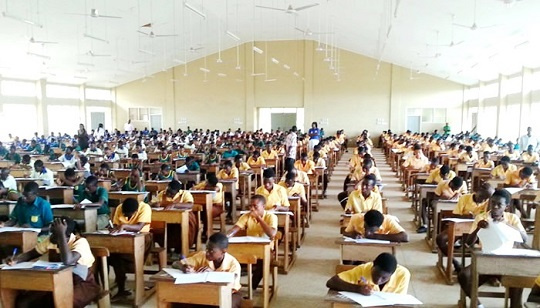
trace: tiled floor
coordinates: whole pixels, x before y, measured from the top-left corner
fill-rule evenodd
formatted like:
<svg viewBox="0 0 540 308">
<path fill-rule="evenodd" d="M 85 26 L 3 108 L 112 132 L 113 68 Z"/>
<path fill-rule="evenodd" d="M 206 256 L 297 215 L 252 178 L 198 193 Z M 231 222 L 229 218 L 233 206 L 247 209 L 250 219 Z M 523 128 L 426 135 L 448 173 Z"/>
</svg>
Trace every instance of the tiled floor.
<svg viewBox="0 0 540 308">
<path fill-rule="evenodd" d="M 344 178 L 347 172 L 347 161 L 351 154 L 347 152 L 339 163 L 332 177 L 329 187 L 328 194 L 329 198 L 322 201 L 320 212 L 315 212 L 312 225 L 308 230 L 306 240 L 298 252 L 297 261 L 288 275 L 279 275 L 279 294 L 271 303 L 271 307 L 330 307 L 329 303 L 324 302 L 323 298 L 327 291 L 326 282 L 334 273 L 335 266 L 339 259 L 338 247 L 334 242 L 339 236 L 338 222 L 341 211 L 336 196 L 341 189 Z M 425 307 L 456 307 L 459 294 L 459 288 L 457 284 L 450 286 L 445 283 L 435 266 L 437 255 L 430 252 L 424 238 L 424 234 L 420 235 L 415 233 L 415 227 L 412 221 L 413 215 L 410 206 L 410 202 L 405 200 L 397 179 L 386 163 L 384 157 L 379 149 L 374 149 L 374 154 L 384 182 L 384 196 L 389 199 L 389 212 L 399 218 L 402 226 L 406 229 L 410 236 L 410 242 L 403 245 L 398 249 L 397 254 L 399 263 L 407 267 L 412 273 L 412 278 L 409 288 L 409 293 L 414 295 L 422 301 Z M 485 307 L 503 307 L 502 298 L 492 300 L 483 300 Z M 143 307 L 155 307 L 155 296 L 148 300 Z M 526 290 L 525 296 L 529 295 Z"/>
</svg>

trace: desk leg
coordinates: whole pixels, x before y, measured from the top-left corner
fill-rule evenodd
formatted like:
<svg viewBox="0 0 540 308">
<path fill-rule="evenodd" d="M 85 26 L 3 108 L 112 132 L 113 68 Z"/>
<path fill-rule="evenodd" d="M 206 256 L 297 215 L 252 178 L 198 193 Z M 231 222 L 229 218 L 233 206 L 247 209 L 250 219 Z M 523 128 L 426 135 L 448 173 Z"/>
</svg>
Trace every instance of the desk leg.
<svg viewBox="0 0 540 308">
<path fill-rule="evenodd" d="M 167 282 L 159 282 L 159 281 L 156 283 L 157 287 L 156 306 L 159 308 L 167 308 L 171 307 L 171 304 L 165 301 L 164 297 L 163 299 L 163 294 L 165 289 L 168 288 L 168 284 L 171 284 Z"/>
<path fill-rule="evenodd" d="M 269 296 L 270 298 L 269 290 L 270 274 L 271 254 L 270 247 L 265 247 L 263 262 L 263 308 L 268 308 L 269 306 Z"/>
<path fill-rule="evenodd" d="M 53 294 L 54 303 L 56 308 L 64 308 L 73 307 L 73 280 L 71 271 L 62 271 L 57 274 L 53 275 L 53 283 L 54 287 Z"/>
<path fill-rule="evenodd" d="M 283 268 L 285 273 L 288 273 L 290 265 L 290 258 L 289 253 L 290 247 L 289 249 L 290 241 L 290 233 L 288 223 L 289 223 L 287 218 L 286 222 L 287 224 L 284 229 L 284 264 Z"/>
<path fill-rule="evenodd" d="M 219 307 L 232 307 L 232 295 L 231 297 L 232 291 L 230 287 L 220 287 L 219 290 Z"/>
<path fill-rule="evenodd" d="M 231 190 L 231 199 L 232 197 L 231 204 L 231 208 L 232 206 L 231 213 L 233 221 L 234 222 L 236 222 L 237 216 L 236 215 L 237 210 L 237 206 L 236 195 L 237 195 L 236 184 L 234 183 L 232 183 Z"/>
<path fill-rule="evenodd" d="M 2 307 L 7 308 L 15 308 L 17 294 L 19 290 L 9 289 L 0 289 L 0 300 L 1 298 Z"/>
<path fill-rule="evenodd" d="M 182 213 L 181 220 L 182 220 L 181 225 L 181 245 L 182 255 L 187 256 L 189 252 L 189 213 L 191 213 L 186 211 Z"/>
<path fill-rule="evenodd" d="M 478 292 L 479 276 L 477 270 L 476 263 L 476 259 L 474 255 L 473 255 L 471 259 L 471 271 L 472 275 L 471 292 L 471 302 L 470 307 L 477 307 L 478 297 Z"/>
<path fill-rule="evenodd" d="M 144 257 L 145 237 L 139 237 L 134 239 L 134 253 L 133 251 L 134 263 L 135 287 L 134 306 L 137 307 L 143 304 L 145 290 L 144 289 Z"/>
<path fill-rule="evenodd" d="M 85 232 L 95 232 L 97 229 L 97 212 L 95 211 L 84 211 L 84 218 Z"/>
</svg>

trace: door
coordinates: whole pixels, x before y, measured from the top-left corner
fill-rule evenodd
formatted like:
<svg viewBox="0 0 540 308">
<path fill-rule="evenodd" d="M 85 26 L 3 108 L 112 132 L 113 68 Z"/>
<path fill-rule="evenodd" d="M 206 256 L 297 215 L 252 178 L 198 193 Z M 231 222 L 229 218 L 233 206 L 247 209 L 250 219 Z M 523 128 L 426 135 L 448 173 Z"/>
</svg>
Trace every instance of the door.
<svg viewBox="0 0 540 308">
<path fill-rule="evenodd" d="M 287 131 L 293 126 L 296 125 L 296 114 L 294 113 L 272 113 L 271 116 L 271 127 L 273 130 L 277 130 L 278 128 L 282 130 Z"/>
<path fill-rule="evenodd" d="M 91 112 L 90 115 L 91 122 L 90 129 L 97 129 L 100 123 L 105 125 L 105 113 L 103 112 Z"/>
<path fill-rule="evenodd" d="M 421 116 L 408 116 L 407 119 L 407 130 L 409 130 L 414 133 L 416 132 L 420 132 L 420 126 Z"/>
<path fill-rule="evenodd" d="M 162 116 L 160 115 L 152 114 L 154 115 L 150 115 L 150 126 L 155 129 L 158 130 L 162 128 Z"/>
</svg>

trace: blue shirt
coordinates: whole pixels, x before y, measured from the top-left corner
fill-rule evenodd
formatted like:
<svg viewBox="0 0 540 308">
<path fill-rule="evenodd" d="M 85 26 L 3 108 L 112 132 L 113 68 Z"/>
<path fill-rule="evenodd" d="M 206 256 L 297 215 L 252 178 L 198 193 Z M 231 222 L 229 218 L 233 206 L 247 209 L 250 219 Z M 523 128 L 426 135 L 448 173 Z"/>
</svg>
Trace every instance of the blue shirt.
<svg viewBox="0 0 540 308">
<path fill-rule="evenodd" d="M 320 130 L 317 128 L 311 128 L 308 133 L 310 135 L 310 139 L 313 139 L 320 140 Z M 315 136 L 311 136 L 311 134 L 316 134 Z"/>
<path fill-rule="evenodd" d="M 32 204 L 25 203 L 22 197 L 19 198 L 15 207 L 10 215 L 9 219 L 15 221 L 17 225 L 23 225 L 27 224 L 34 228 L 42 228 L 50 224 L 53 220 L 53 216 L 50 203 L 41 197 L 37 197 Z"/>
</svg>

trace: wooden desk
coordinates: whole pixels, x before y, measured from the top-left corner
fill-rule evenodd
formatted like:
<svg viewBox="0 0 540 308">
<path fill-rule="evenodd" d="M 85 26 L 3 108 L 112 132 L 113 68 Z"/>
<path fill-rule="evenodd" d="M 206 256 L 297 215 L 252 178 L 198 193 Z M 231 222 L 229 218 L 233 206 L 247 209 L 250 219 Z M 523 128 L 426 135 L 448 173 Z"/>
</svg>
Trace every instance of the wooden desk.
<svg viewBox="0 0 540 308">
<path fill-rule="evenodd" d="M 148 193 L 146 192 L 141 192 L 121 191 L 116 191 L 112 192 L 109 192 L 109 199 L 112 200 L 118 200 L 119 204 L 121 204 L 128 198 L 136 198 L 139 203 L 144 201 L 145 198 Z"/>
<path fill-rule="evenodd" d="M 540 250 L 540 209 L 537 207 L 535 214 L 535 227 L 533 237 L 532 245 L 533 249 Z"/>
<path fill-rule="evenodd" d="M 147 191 L 151 194 L 149 200 L 151 200 L 154 193 L 157 195 L 158 192 L 167 189 L 168 186 L 171 181 L 171 180 L 150 180 L 145 182 L 145 186 Z"/>
<path fill-rule="evenodd" d="M 272 243 L 269 239 L 268 242 L 260 243 L 229 243 L 228 251 L 232 256 L 244 254 L 245 255 L 254 255 L 258 259 L 263 260 L 263 308 L 268 308 L 270 300 L 270 290 L 269 285 L 270 275 L 271 249 Z M 273 290 L 272 297 L 276 292 L 276 290 Z"/>
<path fill-rule="evenodd" d="M 538 272 L 530 269 L 540 269 L 540 256 L 525 256 L 485 254 L 477 250 L 471 250 L 471 270 L 472 276 L 471 299 L 471 307 L 476 307 L 478 300 L 478 289 L 479 275 L 495 275 L 525 277 L 538 277 Z"/>
<path fill-rule="evenodd" d="M 110 170 L 115 173 L 114 174 L 117 180 L 118 179 L 124 179 L 129 177 L 131 173 L 131 169 L 123 169 L 117 168 L 113 168 L 111 169 Z"/>
<path fill-rule="evenodd" d="M 482 181 L 483 180 L 489 179 L 491 176 L 491 169 L 487 168 L 473 168 L 472 173 L 472 181 L 471 190 L 474 191 L 478 191 L 478 187 L 479 188 Z"/>
<path fill-rule="evenodd" d="M 56 175 L 57 179 L 59 177 L 63 179 L 65 178 L 64 174 L 65 174 L 66 169 L 60 169 L 59 171 L 58 169 Z M 83 175 L 85 171 L 83 170 L 74 169 L 76 175 L 79 176 L 83 176 Z"/>
<path fill-rule="evenodd" d="M 430 184 L 422 184 L 420 185 L 419 186 L 419 199 L 418 208 L 416 212 L 415 210 L 415 217 L 417 224 L 418 227 L 422 226 L 421 225 L 421 215 L 423 200 L 427 198 L 427 196 L 428 192 L 432 192 L 434 193 L 437 186 L 438 185 Z M 426 210 L 428 210 L 427 207 Z"/>
<path fill-rule="evenodd" d="M 232 208 L 232 215 L 233 221 L 236 221 L 237 217 L 237 204 L 236 200 L 237 190 L 236 186 L 238 182 L 238 180 L 219 180 L 219 182 L 223 184 L 223 191 L 231 194 L 232 198 L 231 206 Z"/>
<path fill-rule="evenodd" d="M 44 166 L 48 169 L 54 172 L 58 172 L 57 171 L 65 168 L 65 167 L 62 162 L 44 162 Z"/>
<path fill-rule="evenodd" d="M 62 199 L 64 204 L 74 204 L 74 191 L 73 187 L 65 186 L 56 186 L 52 187 L 48 186 L 41 186 L 39 189 L 39 195 L 46 199 Z"/>
<path fill-rule="evenodd" d="M 162 221 L 168 224 L 181 224 L 181 233 L 180 237 L 181 241 L 181 253 L 186 257 L 189 253 L 189 212 L 192 211 L 188 209 L 184 210 L 177 209 L 171 210 L 160 210 L 153 208 L 152 211 L 152 221 Z M 165 239 L 164 244 L 167 250 L 167 242 Z"/>
<path fill-rule="evenodd" d="M 190 190 L 189 192 L 191 193 L 194 199 L 194 205 L 199 205 L 199 208 L 195 207 L 194 206 L 194 210 L 205 211 L 207 223 L 206 224 L 206 234 L 208 238 L 212 234 L 213 228 L 212 207 L 213 203 L 212 201 L 214 192 L 206 191 L 202 191 Z"/>
<path fill-rule="evenodd" d="M 457 204 L 457 200 L 437 200 L 433 202 L 433 211 L 430 220 L 428 215 L 428 226 L 425 239 L 428 245 L 433 253 L 437 252 L 437 244 L 436 239 L 439 233 L 440 223 L 439 213 L 443 210 L 453 210 Z M 433 230 L 431 232 L 431 226 L 433 226 Z M 430 208 L 428 206 L 428 214 Z"/>
<path fill-rule="evenodd" d="M 163 271 L 162 271 L 150 277 L 150 280 L 156 281 L 157 293 L 156 306 L 160 308 L 171 307 L 170 303 L 179 303 L 216 306 L 221 307 L 231 307 L 232 301 L 232 293 L 233 283 L 207 283 L 185 284 L 174 284 L 175 279 Z"/>
<path fill-rule="evenodd" d="M 8 168 L 14 165 L 15 163 L 14 161 L 4 160 L 0 160 L 0 168 Z"/>
<path fill-rule="evenodd" d="M 347 260 L 369 262 L 374 260 L 378 255 L 384 252 L 390 253 L 395 256 L 396 247 L 401 245 L 399 244 L 401 243 L 391 242 L 387 244 L 371 243 L 359 243 L 346 241 L 342 238 L 335 241 L 336 244 L 340 245 L 340 264 L 343 264 L 343 260 Z"/>
<path fill-rule="evenodd" d="M 0 272 L 0 294 L 3 308 L 13 308 L 15 307 L 18 290 L 43 291 L 49 291 L 53 293 L 54 305 L 56 308 L 73 307 L 73 288 L 72 267 L 66 267 L 56 270 L 21 269 L 17 270 L 4 270 Z"/>
<path fill-rule="evenodd" d="M 156 290 L 152 289 L 148 292 L 145 292 L 144 285 L 144 263 L 145 235 L 141 234 L 131 235 L 113 236 L 106 234 L 86 233 L 82 235 L 88 240 L 91 247 L 106 247 L 112 253 L 133 255 L 134 262 L 135 290 L 133 306 L 137 307 L 142 305 L 148 296 Z"/>
<path fill-rule="evenodd" d="M 188 172 L 186 173 L 176 173 L 177 177 L 177 179 L 185 185 L 186 183 L 191 181 L 192 182 L 199 183 L 200 181 L 200 172 Z"/>
<path fill-rule="evenodd" d="M 13 210 L 17 202 L 18 201 L 11 201 L 3 200 L 1 201 L 0 202 L 0 215 L 2 215 L 9 216 Z"/>
<path fill-rule="evenodd" d="M 28 169 L 20 168 L 22 169 L 11 169 L 10 171 L 10 175 L 11 175 L 15 178 L 26 178 L 30 176 L 32 170 Z"/>
<path fill-rule="evenodd" d="M 38 183 L 38 185 L 43 185 L 43 180 L 39 178 L 15 178 L 17 185 L 18 190 L 21 192 L 24 190 L 24 187 L 27 183 L 34 182 Z"/>
<path fill-rule="evenodd" d="M 62 216 L 66 216 L 71 218 L 75 220 L 83 220 L 84 232 L 95 232 L 97 229 L 97 211 L 98 207 L 85 207 L 80 209 L 68 208 L 63 207 L 63 208 L 56 207 L 53 204 L 52 207 L 53 216 L 58 217 Z"/>
<path fill-rule="evenodd" d="M 110 180 L 99 179 L 98 182 L 98 186 L 103 188 L 109 192 L 111 191 L 112 183 L 112 181 Z"/>
<path fill-rule="evenodd" d="M 22 252 L 26 252 L 31 250 L 35 247 L 37 243 L 38 233 L 31 231 L 20 231 L 22 232 L 16 231 L 18 232 L 0 232 L 0 242 L 4 245 L 15 246 L 20 248 Z"/>
<path fill-rule="evenodd" d="M 292 233 L 290 229 L 291 225 L 291 216 L 294 221 L 294 214 L 290 215 L 293 212 L 274 212 L 278 219 L 278 227 L 283 230 L 283 240 L 281 241 L 283 244 L 283 262 L 279 262 L 279 266 L 285 274 L 287 274 L 296 260 L 296 237 Z M 278 251 L 278 257 L 280 254 Z"/>
<path fill-rule="evenodd" d="M 251 172 L 241 172 L 239 173 L 240 181 L 239 186 L 242 192 L 241 205 L 241 209 L 246 211 L 249 207 L 250 202 L 252 194 L 252 181 L 255 176 L 255 174 Z"/>
</svg>

